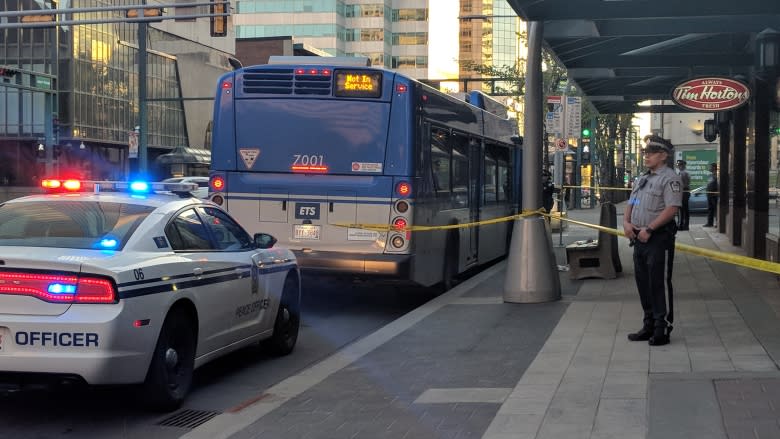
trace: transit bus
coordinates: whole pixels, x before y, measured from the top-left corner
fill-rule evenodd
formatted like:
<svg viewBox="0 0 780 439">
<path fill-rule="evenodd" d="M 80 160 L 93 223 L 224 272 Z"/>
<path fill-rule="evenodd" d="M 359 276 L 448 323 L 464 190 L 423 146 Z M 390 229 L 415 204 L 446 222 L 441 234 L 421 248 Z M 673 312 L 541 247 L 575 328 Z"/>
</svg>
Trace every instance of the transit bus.
<svg viewBox="0 0 780 439">
<path fill-rule="evenodd" d="M 227 209 L 250 233 L 266 232 L 295 253 L 302 270 L 362 277 L 377 276 L 427 286 L 439 284 L 449 287 L 460 272 L 506 255 L 512 221 L 461 228 L 414 231 L 414 226 L 443 226 L 472 223 L 513 215 L 519 206 L 521 143 L 515 120 L 507 118 L 505 106 L 476 91 L 465 96 L 470 104 L 393 71 L 369 67 L 367 58 L 272 57 L 268 65 L 244 67 L 220 77 L 214 106 L 209 198 Z M 365 228 L 357 224 L 385 225 L 385 229 Z"/>
</svg>

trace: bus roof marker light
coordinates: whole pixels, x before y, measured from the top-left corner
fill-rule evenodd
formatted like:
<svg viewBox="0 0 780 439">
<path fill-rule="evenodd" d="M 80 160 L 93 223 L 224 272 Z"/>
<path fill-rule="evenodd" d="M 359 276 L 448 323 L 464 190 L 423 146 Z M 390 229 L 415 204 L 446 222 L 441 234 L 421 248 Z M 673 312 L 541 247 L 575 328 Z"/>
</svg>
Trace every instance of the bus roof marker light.
<svg viewBox="0 0 780 439">
<path fill-rule="evenodd" d="M 331 71 L 330 69 L 322 69 L 321 74 L 324 76 L 330 76 L 332 72 Z"/>
<path fill-rule="evenodd" d="M 297 68 L 295 71 L 295 74 L 298 75 L 304 75 L 306 73 L 305 69 L 301 68 Z"/>
</svg>

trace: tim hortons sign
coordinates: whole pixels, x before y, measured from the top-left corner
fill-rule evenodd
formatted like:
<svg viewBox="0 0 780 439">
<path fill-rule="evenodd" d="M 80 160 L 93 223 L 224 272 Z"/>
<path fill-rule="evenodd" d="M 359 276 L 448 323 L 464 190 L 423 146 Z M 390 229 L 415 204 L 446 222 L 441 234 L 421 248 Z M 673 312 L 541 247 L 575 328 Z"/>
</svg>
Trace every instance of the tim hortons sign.
<svg viewBox="0 0 780 439">
<path fill-rule="evenodd" d="M 747 102 L 750 97 L 750 90 L 748 86 L 740 81 L 728 78 L 714 77 L 706 77 L 688 80 L 677 85 L 672 92 L 672 98 L 676 104 L 684 108 L 697 111 L 724 111 L 740 107 Z"/>
</svg>

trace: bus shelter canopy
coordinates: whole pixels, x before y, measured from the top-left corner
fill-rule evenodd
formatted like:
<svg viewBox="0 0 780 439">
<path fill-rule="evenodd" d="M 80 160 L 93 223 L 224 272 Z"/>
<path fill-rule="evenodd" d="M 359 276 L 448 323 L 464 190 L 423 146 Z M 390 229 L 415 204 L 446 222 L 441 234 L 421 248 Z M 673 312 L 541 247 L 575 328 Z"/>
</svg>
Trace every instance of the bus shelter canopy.
<svg viewBox="0 0 780 439">
<path fill-rule="evenodd" d="M 637 104 L 646 100 L 668 100 L 675 85 L 687 79 L 705 76 L 749 77 L 752 67 L 761 62 L 760 56 L 755 53 L 756 39 L 764 32 L 780 31 L 780 1 L 776 0 L 611 0 L 507 0 L 520 17 L 528 21 L 544 21 L 544 40 L 546 45 L 567 68 L 569 79 L 575 82 L 600 113 L 629 113 L 640 111 Z M 649 109 L 658 112 L 681 112 L 679 107 L 668 105 L 660 105 Z"/>
<path fill-rule="evenodd" d="M 186 164 L 200 164 L 209 165 L 211 162 L 211 153 L 209 150 L 198 148 L 191 148 L 180 146 L 178 146 L 168 153 L 158 156 L 156 160 L 158 164 L 163 165 Z"/>
</svg>

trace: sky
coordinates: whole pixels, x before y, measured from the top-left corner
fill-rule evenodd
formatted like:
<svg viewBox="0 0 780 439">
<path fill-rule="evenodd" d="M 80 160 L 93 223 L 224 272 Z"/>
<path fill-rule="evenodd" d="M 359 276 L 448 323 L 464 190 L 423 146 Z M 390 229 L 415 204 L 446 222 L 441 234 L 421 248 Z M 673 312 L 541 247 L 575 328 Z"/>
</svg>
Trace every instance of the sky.
<svg viewBox="0 0 780 439">
<path fill-rule="evenodd" d="M 459 1 L 453 0 L 430 0 L 429 9 L 429 48 L 435 49 L 429 52 L 429 79 L 439 79 L 458 78 L 458 65 L 457 60 L 458 56 L 459 28 L 458 18 L 459 10 Z"/>
</svg>

